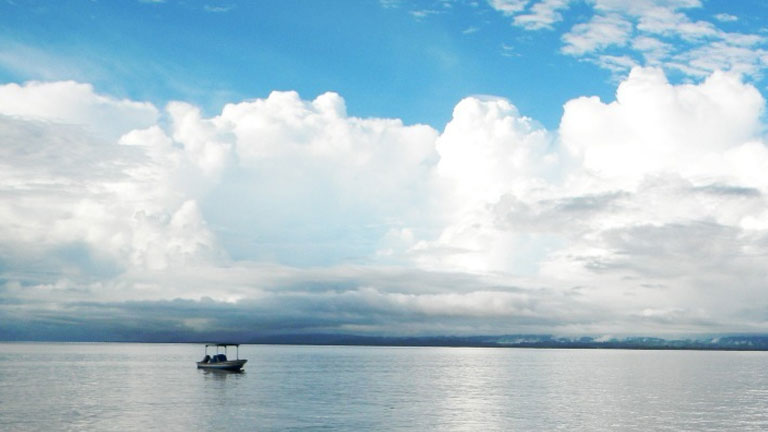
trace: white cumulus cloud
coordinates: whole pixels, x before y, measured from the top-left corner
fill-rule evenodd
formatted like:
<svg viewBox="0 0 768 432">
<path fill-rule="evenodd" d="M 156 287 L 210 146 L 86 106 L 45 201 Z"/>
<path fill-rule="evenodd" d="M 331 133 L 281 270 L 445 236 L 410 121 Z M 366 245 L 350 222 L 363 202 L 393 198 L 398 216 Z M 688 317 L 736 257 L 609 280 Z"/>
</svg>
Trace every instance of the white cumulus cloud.
<svg viewBox="0 0 768 432">
<path fill-rule="evenodd" d="M 69 81 L 53 82 L 54 83 L 31 82 L 21 85 L 12 83 L 0 86 L 0 113 L 10 116 L 17 116 L 79 126 L 101 138 L 114 140 L 121 135 L 134 129 L 152 126 L 158 119 L 159 111 L 150 103 L 116 99 L 96 93 L 91 85 Z"/>
<path fill-rule="evenodd" d="M 226 310 L 255 326 L 281 332 L 287 322 L 301 331 L 344 331 L 430 333 L 765 331 L 761 313 L 768 305 L 762 258 L 768 253 L 768 184 L 763 95 L 736 73 L 716 72 L 700 83 L 671 84 L 660 68 L 635 68 L 619 85 L 613 102 L 584 96 L 567 102 L 558 130 L 547 130 L 503 98 L 474 96 L 460 100 L 443 132 L 424 125 L 404 125 L 400 120 L 350 117 L 340 94 L 326 93 L 307 101 L 294 92 L 273 92 L 268 97 L 229 104 L 211 117 L 189 103 L 173 102 L 161 111 L 146 103 L 117 100 L 76 82 L 3 85 L 0 121 L 0 315 L 34 320 L 71 315 L 108 317 L 110 312 L 148 314 L 138 302 L 151 301 L 152 311 L 185 328 L 206 318 L 203 313 Z"/>
</svg>

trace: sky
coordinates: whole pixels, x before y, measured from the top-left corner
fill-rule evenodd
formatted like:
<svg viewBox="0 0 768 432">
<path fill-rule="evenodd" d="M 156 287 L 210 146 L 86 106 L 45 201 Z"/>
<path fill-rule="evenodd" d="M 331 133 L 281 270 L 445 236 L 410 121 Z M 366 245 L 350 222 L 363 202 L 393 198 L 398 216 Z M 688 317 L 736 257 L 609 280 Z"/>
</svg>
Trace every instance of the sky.
<svg viewBox="0 0 768 432">
<path fill-rule="evenodd" d="M 758 0 L 427 0 L 298 1 L 88 0 L 41 1 L 1 0 L 0 5 L 0 340 L 161 340 L 331 333 L 382 336 L 540 334 L 603 336 L 768 333 L 768 143 L 765 99 L 768 88 L 768 4 Z"/>
</svg>

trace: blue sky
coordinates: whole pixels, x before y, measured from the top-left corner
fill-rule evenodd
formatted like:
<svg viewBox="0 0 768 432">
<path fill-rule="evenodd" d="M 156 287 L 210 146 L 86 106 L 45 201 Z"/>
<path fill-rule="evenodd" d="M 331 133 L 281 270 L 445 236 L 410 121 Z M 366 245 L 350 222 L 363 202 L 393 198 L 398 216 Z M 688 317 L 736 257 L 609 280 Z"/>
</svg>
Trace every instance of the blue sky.
<svg viewBox="0 0 768 432">
<path fill-rule="evenodd" d="M 595 65 L 588 56 L 562 54 L 562 35 L 594 14 L 593 2 L 571 1 L 558 21 L 533 30 L 515 24 L 515 16 L 527 14 L 537 2 L 507 2 L 525 5 L 518 14 L 503 13 L 504 8 L 485 1 L 342 1 L 230 2 L 119 1 L 107 2 L 74 0 L 61 2 L 5 2 L 2 6 L 3 67 L 0 76 L 5 81 L 68 79 L 91 82 L 99 90 L 118 96 L 146 100 L 162 105 L 173 99 L 195 102 L 213 114 L 231 100 L 264 97 L 274 90 L 294 90 L 309 99 L 330 90 L 344 95 L 350 113 L 357 116 L 397 117 L 408 123 L 426 123 L 439 129 L 449 120 L 452 106 L 468 95 L 487 94 L 509 98 L 523 112 L 551 128 L 556 127 L 565 101 L 588 93 L 610 100 L 618 74 Z M 683 8 L 689 19 L 710 22 L 729 32 L 761 34 L 768 7 L 759 1 L 706 1 L 703 7 Z M 623 47 L 606 50 L 612 55 L 629 55 L 641 62 L 637 51 Z M 687 75 L 670 73 L 670 78 L 684 81 Z M 697 43 L 681 42 L 680 47 L 696 47 Z M 718 16 L 737 17 L 719 21 Z M 764 87 L 762 77 L 755 78 Z"/>
<path fill-rule="evenodd" d="M 97 89 L 118 96 L 152 101 L 160 106 L 173 99 L 198 103 L 212 113 L 231 100 L 263 97 L 273 90 L 295 90 L 308 100 L 328 90 L 343 94 L 352 115 L 402 118 L 406 123 L 424 122 L 440 129 L 449 120 L 452 107 L 462 98 L 476 93 L 508 97 L 526 114 L 553 128 L 558 124 L 564 101 L 586 94 L 610 98 L 613 91 L 610 72 L 575 56 L 560 53 L 562 34 L 574 25 L 585 21 L 592 11 L 587 2 L 575 2 L 550 29 L 530 30 L 513 25 L 513 17 L 501 13 L 485 2 L 343 2 L 333 1 L 301 2 L 98 2 L 76 1 L 57 2 L 5 2 L 2 6 L 3 67 L 0 77 L 5 81 L 73 79 L 93 83 Z M 758 33 L 764 23 L 759 19 L 766 7 L 760 2 L 709 2 L 706 7 L 686 10 L 692 18 L 715 22 L 728 31 Z M 714 18 L 719 12 L 741 17 L 738 21 L 720 23 Z"/>
<path fill-rule="evenodd" d="M 145 334 L 167 325 L 179 332 L 338 332 L 376 334 L 499 334 L 503 333 L 638 334 L 768 331 L 768 286 L 761 259 L 768 251 L 768 193 L 765 100 L 768 59 L 768 5 L 758 1 L 651 0 L 325 1 L 5 1 L 0 9 L 0 318 L 21 323 L 0 333 L 0 339 L 81 337 L 83 324 L 121 334 Z"/>
<path fill-rule="evenodd" d="M 202 3 L 79 2 L 47 4 L 34 8 L 6 5 L 3 15 L 6 41 L 20 45 L 19 50 L 30 48 L 36 55 L 28 67 L 4 68 L 4 80 L 49 79 L 76 79 L 92 82 L 100 89 L 124 96 L 151 100 L 159 104 L 177 99 L 197 102 L 213 112 L 233 98 L 263 97 L 276 89 L 295 90 L 308 99 L 329 90 L 344 94 L 352 114 L 363 116 L 403 117 L 406 122 L 425 122 L 440 128 L 450 117 L 451 107 L 465 95 L 477 93 L 518 93 L 525 97 L 513 81 L 558 73 L 556 64 L 540 64 L 501 55 L 503 43 L 519 39 L 504 17 L 494 15 L 487 7 L 455 6 L 462 11 L 441 9 L 441 15 L 416 18 L 404 7 L 382 7 L 376 2 L 330 2 L 317 2 L 308 8 L 304 2 L 253 2 L 212 6 Z M 549 34 L 547 51 L 557 50 L 557 36 Z M 464 35 L 479 20 L 483 23 L 484 31 Z M 556 112 L 564 96 L 550 108 Z M 230 10 L 212 13 L 214 7 Z M 539 105 L 530 99 L 531 110 Z M 435 110 L 435 101 L 445 108 Z M 20 28 L 16 22 L 29 23 Z"/>
</svg>

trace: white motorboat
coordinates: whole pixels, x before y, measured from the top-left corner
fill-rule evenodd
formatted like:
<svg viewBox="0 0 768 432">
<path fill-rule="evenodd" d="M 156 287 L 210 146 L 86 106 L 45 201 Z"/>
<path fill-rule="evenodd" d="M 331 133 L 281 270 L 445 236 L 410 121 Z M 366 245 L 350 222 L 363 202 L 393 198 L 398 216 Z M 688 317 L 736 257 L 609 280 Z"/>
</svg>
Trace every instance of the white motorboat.
<svg viewBox="0 0 768 432">
<path fill-rule="evenodd" d="M 205 345 L 205 356 L 202 361 L 197 362 L 197 368 L 202 369 L 207 369 L 233 371 L 240 371 L 248 359 L 239 359 L 239 344 L 231 343 L 210 343 Z M 236 349 L 236 360 L 231 360 L 227 358 L 227 348 L 233 345 Z M 216 353 L 211 356 L 208 353 L 208 347 L 216 347 Z M 219 351 L 223 348 L 225 352 L 223 354 Z"/>
</svg>

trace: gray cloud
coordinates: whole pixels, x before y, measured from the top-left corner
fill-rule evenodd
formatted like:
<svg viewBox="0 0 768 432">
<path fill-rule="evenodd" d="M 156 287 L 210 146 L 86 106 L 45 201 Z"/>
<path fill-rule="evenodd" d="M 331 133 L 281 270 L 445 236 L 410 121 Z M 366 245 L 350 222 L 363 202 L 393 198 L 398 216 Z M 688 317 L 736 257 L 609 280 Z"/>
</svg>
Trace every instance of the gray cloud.
<svg viewBox="0 0 768 432">
<path fill-rule="evenodd" d="M 711 185 L 698 186 L 693 188 L 693 191 L 698 192 L 724 196 L 729 196 L 749 198 L 759 198 L 763 196 L 762 192 L 759 189 L 750 187 L 736 186 L 724 184 L 709 184 Z"/>
</svg>

